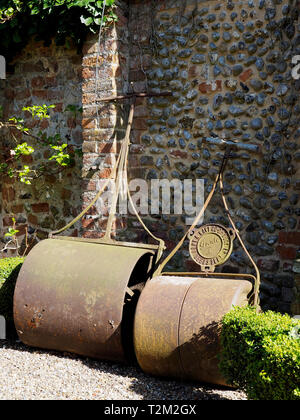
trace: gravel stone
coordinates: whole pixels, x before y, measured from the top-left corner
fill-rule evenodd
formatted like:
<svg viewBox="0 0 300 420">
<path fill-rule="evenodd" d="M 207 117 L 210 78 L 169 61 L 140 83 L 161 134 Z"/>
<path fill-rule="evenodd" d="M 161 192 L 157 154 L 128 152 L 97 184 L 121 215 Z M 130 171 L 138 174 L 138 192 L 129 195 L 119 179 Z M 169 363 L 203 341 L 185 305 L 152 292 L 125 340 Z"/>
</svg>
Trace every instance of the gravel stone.
<svg viewBox="0 0 300 420">
<path fill-rule="evenodd" d="M 0 340 L 0 400 L 134 400 L 247 400 L 246 395 L 240 391 L 202 384 L 157 378 L 144 374 L 138 366 L 131 366 L 95 360 L 68 353 L 62 353 L 27 347 L 21 343 L 10 340 Z"/>
</svg>

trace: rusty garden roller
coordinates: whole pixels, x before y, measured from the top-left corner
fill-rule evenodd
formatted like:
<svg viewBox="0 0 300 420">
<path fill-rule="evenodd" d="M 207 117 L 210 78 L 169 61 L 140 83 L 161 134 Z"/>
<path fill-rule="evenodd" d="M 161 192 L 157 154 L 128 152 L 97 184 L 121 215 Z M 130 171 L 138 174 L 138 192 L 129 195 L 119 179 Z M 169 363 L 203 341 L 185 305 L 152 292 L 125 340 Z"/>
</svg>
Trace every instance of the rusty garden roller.
<svg viewBox="0 0 300 420">
<path fill-rule="evenodd" d="M 143 371 L 153 375 L 177 378 L 212 383 L 222 385 L 227 385 L 218 368 L 220 347 L 221 318 L 234 306 L 243 306 L 250 303 L 258 308 L 258 296 L 260 276 L 256 265 L 246 249 L 230 215 L 223 191 L 223 183 L 222 174 L 230 152 L 227 149 L 218 175 L 211 191 L 203 207 L 192 225 L 175 248 L 159 266 L 155 272 L 153 277 L 146 285 L 142 292 L 137 305 L 134 324 L 134 344 L 137 360 Z M 234 237 L 237 237 L 252 263 L 257 275 L 245 274 L 215 273 L 215 268 L 223 263 L 231 256 Z M 226 212 L 233 228 L 227 228 L 218 224 L 209 224 L 196 228 L 219 183 Z M 171 273 L 163 272 L 164 267 L 182 245 L 185 239 L 189 239 L 189 250 L 192 258 L 201 268 L 200 273 Z"/>
<path fill-rule="evenodd" d="M 66 351 L 105 360 L 125 361 L 131 358 L 134 353 L 132 346 L 132 328 L 134 310 L 139 293 L 148 279 L 152 277 L 154 264 L 158 263 L 164 248 L 164 241 L 154 236 L 146 227 L 134 208 L 139 221 L 147 232 L 159 245 L 122 242 L 112 239 L 111 234 L 118 199 L 125 181 L 129 195 L 127 180 L 127 160 L 130 141 L 130 134 L 134 113 L 135 100 L 132 100 L 126 133 L 118 158 L 109 178 L 91 203 L 74 220 L 58 231 L 51 233 L 48 239 L 42 241 L 35 246 L 26 258 L 17 280 L 14 297 L 14 320 L 16 329 L 21 341 L 30 346 Z M 102 239 L 76 238 L 58 235 L 70 227 L 82 217 L 99 198 L 112 178 L 116 179 L 116 186 L 113 197 L 105 235 Z M 150 96 L 146 93 L 134 93 L 117 97 L 110 97 L 105 101 Z"/>
</svg>

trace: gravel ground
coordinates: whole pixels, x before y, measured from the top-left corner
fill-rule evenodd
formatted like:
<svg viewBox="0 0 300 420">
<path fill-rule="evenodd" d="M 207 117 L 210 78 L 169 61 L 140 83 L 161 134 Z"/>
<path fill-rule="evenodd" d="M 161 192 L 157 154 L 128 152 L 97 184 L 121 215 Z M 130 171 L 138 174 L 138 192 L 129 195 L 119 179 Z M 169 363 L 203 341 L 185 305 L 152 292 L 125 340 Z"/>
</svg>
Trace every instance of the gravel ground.
<svg viewBox="0 0 300 420">
<path fill-rule="evenodd" d="M 61 353 L 30 348 L 16 341 L 0 341 L 0 400 L 133 400 L 243 400 L 247 399 L 245 394 L 238 391 L 212 387 L 206 385 L 155 378 L 145 374 L 137 367 L 94 360 L 67 353 Z"/>
</svg>

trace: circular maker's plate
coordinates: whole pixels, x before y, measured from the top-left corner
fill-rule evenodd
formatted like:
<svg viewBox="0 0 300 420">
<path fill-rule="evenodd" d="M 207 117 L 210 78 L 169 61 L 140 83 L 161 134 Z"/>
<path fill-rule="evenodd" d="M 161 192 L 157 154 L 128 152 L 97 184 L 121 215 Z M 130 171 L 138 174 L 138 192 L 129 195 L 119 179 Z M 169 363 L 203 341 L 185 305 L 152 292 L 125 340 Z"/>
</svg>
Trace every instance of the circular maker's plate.
<svg viewBox="0 0 300 420">
<path fill-rule="evenodd" d="M 224 263 L 230 257 L 233 247 L 233 243 L 234 235 L 233 231 L 227 229 L 221 225 L 215 224 L 207 224 L 202 226 L 191 235 L 189 249 L 192 258 L 199 266 L 200 264 L 202 270 L 207 271 L 214 271 L 215 267 Z"/>
</svg>

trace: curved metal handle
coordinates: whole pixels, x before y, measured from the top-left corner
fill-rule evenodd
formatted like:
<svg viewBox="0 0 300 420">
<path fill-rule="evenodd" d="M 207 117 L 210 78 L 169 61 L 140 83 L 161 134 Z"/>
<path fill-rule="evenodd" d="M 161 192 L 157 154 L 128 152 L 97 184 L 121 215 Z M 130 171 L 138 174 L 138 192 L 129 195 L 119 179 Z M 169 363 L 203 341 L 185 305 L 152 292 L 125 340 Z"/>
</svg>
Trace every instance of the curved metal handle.
<svg viewBox="0 0 300 420">
<path fill-rule="evenodd" d="M 203 215 L 213 195 L 218 184 L 220 179 L 220 175 L 222 174 L 225 169 L 231 151 L 231 147 L 228 145 L 224 154 L 220 169 L 218 174 L 213 185 L 212 189 L 207 198 L 204 205 L 195 219 L 193 223 L 174 249 L 172 251 L 163 261 L 157 268 L 154 274 L 158 276 L 161 275 L 162 271 L 166 265 L 180 248 L 183 244 L 186 238 L 193 230 L 197 225 L 199 221 Z"/>
<path fill-rule="evenodd" d="M 116 188 L 112 199 L 112 203 L 108 219 L 106 231 L 102 241 L 111 241 L 111 235 L 112 227 L 116 213 L 117 202 L 120 194 L 122 181 L 124 181 L 121 176 L 125 176 L 125 189 L 127 189 L 128 198 L 137 218 L 146 232 L 155 240 L 159 243 L 156 261 L 158 261 L 161 257 L 165 248 L 165 242 L 161 239 L 152 234 L 152 233 L 146 226 L 140 217 L 130 196 L 127 175 L 128 166 L 127 162 L 130 143 L 130 135 L 134 116 L 135 102 L 135 96 L 131 105 L 125 137 L 116 163 L 112 170 L 110 175 L 99 192 L 97 194 L 90 204 L 75 218 L 61 229 L 49 233 L 49 238 L 52 238 L 53 236 L 63 232 L 72 226 L 86 214 L 89 209 L 93 206 L 103 193 L 111 180 L 111 179 L 116 178 Z"/>
<path fill-rule="evenodd" d="M 260 277 L 260 273 L 257 266 L 248 251 L 240 235 L 238 230 L 235 225 L 230 213 L 224 193 L 223 182 L 223 176 L 221 173 L 220 180 L 220 186 L 222 198 L 226 213 L 229 220 L 240 243 L 244 251 L 251 262 L 255 270 L 256 274 L 256 279 L 254 287 L 254 295 L 253 306 L 257 307 L 258 308 L 259 303 L 259 299 Z"/>
<path fill-rule="evenodd" d="M 224 193 L 223 182 L 223 173 L 231 151 L 230 145 L 226 150 L 223 159 L 219 172 L 216 178 L 211 191 L 206 200 L 204 205 L 196 218 L 191 226 L 177 245 L 167 257 L 163 261 L 157 268 L 154 274 L 156 276 L 165 275 L 162 272 L 165 266 L 179 249 L 183 244 L 186 238 L 193 230 L 199 221 L 207 207 L 217 187 L 218 183 L 220 183 L 220 187 L 222 198 L 226 213 L 232 226 L 233 230 L 241 245 L 244 251 L 248 257 L 252 264 L 254 268 L 256 273 L 256 277 L 249 274 L 244 275 L 250 277 L 254 279 L 253 304 L 258 310 L 259 300 L 260 274 L 258 268 L 249 253 L 247 249 L 242 240 L 238 230 L 235 225 L 230 214 L 229 210 Z M 201 275 L 205 275 L 205 273 L 201 273 Z M 178 275 L 183 273 L 177 273 Z M 216 275 L 220 275 L 218 272 Z"/>
</svg>

